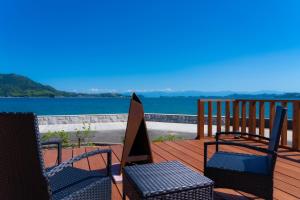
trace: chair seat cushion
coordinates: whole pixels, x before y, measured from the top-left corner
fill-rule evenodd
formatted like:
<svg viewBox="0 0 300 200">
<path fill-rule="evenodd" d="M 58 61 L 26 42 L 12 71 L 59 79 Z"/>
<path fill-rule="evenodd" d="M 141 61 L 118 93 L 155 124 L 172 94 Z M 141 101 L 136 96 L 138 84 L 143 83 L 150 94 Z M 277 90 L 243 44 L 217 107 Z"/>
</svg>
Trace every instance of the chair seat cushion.
<svg viewBox="0 0 300 200">
<path fill-rule="evenodd" d="M 271 165 L 269 158 L 266 156 L 261 156 L 245 154 L 226 152 L 225 152 L 220 151 L 215 153 L 207 163 L 207 168 L 215 168 L 219 169 L 236 171 L 241 172 L 253 173 L 258 174 L 269 175 L 271 171 L 270 167 Z"/>
<path fill-rule="evenodd" d="M 68 167 L 49 178 L 50 188 L 51 186 L 52 195 L 53 199 L 62 199 L 80 190 L 81 190 L 98 181 L 102 181 L 100 180 L 107 177 L 98 172 L 93 171 L 89 171 L 71 167 Z"/>
</svg>

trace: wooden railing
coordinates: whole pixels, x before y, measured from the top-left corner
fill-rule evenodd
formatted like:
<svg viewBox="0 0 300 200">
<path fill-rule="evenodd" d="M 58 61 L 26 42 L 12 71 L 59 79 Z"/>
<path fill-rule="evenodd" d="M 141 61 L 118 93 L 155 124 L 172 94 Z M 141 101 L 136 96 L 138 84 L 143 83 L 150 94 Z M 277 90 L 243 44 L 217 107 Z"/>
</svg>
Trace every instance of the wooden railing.
<svg viewBox="0 0 300 200">
<path fill-rule="evenodd" d="M 268 137 L 267 133 L 271 133 L 273 123 L 275 115 L 275 109 L 276 105 L 280 104 L 283 106 L 288 108 L 288 114 L 284 122 L 281 138 L 280 142 L 281 146 L 292 148 L 296 150 L 300 150 L 300 100 L 264 100 L 242 99 L 200 99 L 198 102 L 198 126 L 197 135 L 199 139 L 204 138 L 204 135 L 213 136 L 213 127 L 217 131 L 237 131 L 253 133 Z M 268 109 L 265 107 L 269 105 Z"/>
</svg>

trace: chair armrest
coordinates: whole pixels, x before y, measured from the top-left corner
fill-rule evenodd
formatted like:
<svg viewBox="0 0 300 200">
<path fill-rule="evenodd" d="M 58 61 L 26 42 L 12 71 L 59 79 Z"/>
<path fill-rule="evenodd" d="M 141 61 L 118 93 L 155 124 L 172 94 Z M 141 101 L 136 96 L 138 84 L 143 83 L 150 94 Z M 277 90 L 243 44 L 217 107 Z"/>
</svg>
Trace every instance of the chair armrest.
<svg viewBox="0 0 300 200">
<path fill-rule="evenodd" d="M 215 142 L 205 142 L 204 145 L 204 170 L 205 172 L 207 161 L 207 148 L 209 145 L 213 145 L 218 143 L 217 141 Z M 216 147 L 216 151 L 218 151 L 217 146 L 217 144 Z"/>
<path fill-rule="evenodd" d="M 41 144 L 42 146 L 55 144 L 56 146 L 57 144 L 57 155 L 58 165 L 61 164 L 62 156 L 62 144 L 61 140 L 57 139 L 58 140 L 54 140 L 43 142 Z"/>
<path fill-rule="evenodd" d="M 240 132 L 217 132 L 216 135 L 216 140 L 218 140 L 220 135 L 230 135 L 228 134 L 237 135 L 247 135 L 252 137 L 256 137 L 262 139 L 270 141 L 270 138 L 269 138 L 262 136 L 250 133 Z"/>
<path fill-rule="evenodd" d="M 206 168 L 207 158 L 207 147 L 210 145 L 216 145 L 216 151 L 218 151 L 218 145 L 224 145 L 237 146 L 246 148 L 250 149 L 264 153 L 269 154 L 273 156 L 277 156 L 277 152 L 262 148 L 254 146 L 248 145 L 248 144 L 232 142 L 224 141 L 216 141 L 214 142 L 205 142 L 204 145 L 204 169 Z"/>
<path fill-rule="evenodd" d="M 72 159 L 69 160 L 64 162 L 57 166 L 51 169 L 50 171 L 46 172 L 46 174 L 48 177 L 52 177 L 53 176 L 57 173 L 63 170 L 64 168 L 71 167 L 73 163 L 88 157 L 98 154 L 107 153 L 107 176 L 111 176 L 111 165 L 112 165 L 111 161 L 112 151 L 109 149 L 100 149 L 92 151 L 80 155 L 72 158 Z"/>
</svg>

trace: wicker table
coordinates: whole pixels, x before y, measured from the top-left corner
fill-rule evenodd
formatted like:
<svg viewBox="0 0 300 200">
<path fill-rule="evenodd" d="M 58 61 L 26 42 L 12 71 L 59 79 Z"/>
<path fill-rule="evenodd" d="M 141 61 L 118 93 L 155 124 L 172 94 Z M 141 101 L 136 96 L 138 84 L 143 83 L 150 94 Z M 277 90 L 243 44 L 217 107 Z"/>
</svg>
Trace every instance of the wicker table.
<svg viewBox="0 0 300 200">
<path fill-rule="evenodd" d="M 164 199 L 172 200 L 183 199 L 189 200 L 196 199 L 213 199 L 213 181 L 197 172 L 187 167 L 178 161 L 172 161 L 170 162 L 165 162 L 154 164 L 135 165 L 126 167 L 124 168 L 123 177 L 123 199 L 125 199 L 127 195 L 130 199 L 130 200 L 135 199 L 159 200 Z"/>
</svg>

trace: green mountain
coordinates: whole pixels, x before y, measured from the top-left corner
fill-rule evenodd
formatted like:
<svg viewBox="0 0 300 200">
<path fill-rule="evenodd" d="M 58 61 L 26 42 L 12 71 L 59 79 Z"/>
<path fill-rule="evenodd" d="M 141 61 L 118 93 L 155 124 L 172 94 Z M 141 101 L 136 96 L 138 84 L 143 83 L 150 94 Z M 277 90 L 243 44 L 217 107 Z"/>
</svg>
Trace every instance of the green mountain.
<svg viewBox="0 0 300 200">
<path fill-rule="evenodd" d="M 19 75 L 15 74 L 0 74 L 0 97 L 122 97 L 122 94 L 112 93 L 92 94 L 78 93 L 61 91 L 54 88 L 53 87 L 36 82 L 24 76 Z"/>
</svg>

